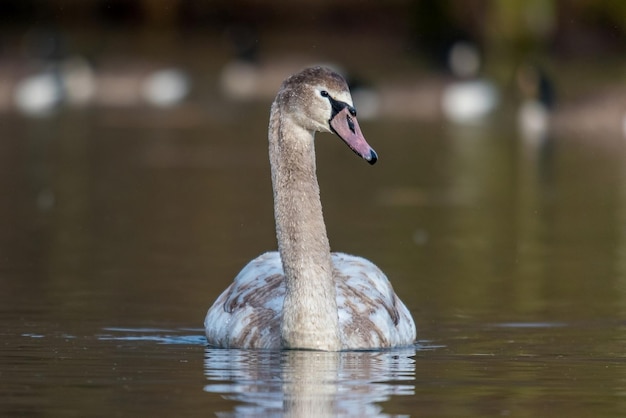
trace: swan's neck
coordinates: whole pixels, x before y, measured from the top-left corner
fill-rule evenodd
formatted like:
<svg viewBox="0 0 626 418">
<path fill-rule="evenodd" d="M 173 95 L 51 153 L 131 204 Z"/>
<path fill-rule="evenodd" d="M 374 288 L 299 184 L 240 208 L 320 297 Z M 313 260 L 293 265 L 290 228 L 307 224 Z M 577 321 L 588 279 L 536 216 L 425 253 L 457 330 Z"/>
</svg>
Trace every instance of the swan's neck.
<svg viewBox="0 0 626 418">
<path fill-rule="evenodd" d="M 314 133 L 301 127 L 274 102 L 270 121 L 269 138 L 275 215 L 278 245 L 286 280 L 286 288 L 281 335 L 285 347 L 330 350 L 339 350 L 341 346 L 339 334 L 335 284 L 333 280 L 330 250 L 323 217 L 316 174 L 314 143 Z"/>
</svg>

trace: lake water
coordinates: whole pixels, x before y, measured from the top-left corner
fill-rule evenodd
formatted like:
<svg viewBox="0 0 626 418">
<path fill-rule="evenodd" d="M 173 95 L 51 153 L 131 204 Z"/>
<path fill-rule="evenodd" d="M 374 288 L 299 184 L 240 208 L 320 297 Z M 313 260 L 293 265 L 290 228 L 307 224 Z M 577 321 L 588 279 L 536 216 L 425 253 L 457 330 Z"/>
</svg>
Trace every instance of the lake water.
<svg viewBox="0 0 626 418">
<path fill-rule="evenodd" d="M 416 319 L 419 341 L 414 348 L 377 352 L 332 353 L 219 350 L 206 347 L 202 324 L 207 308 L 248 260 L 275 247 L 266 138 L 267 110 L 266 105 L 229 109 L 160 111 L 149 110 L 67 112 L 41 121 L 3 115 L 0 145 L 0 416 L 429 416 L 448 417 L 625 416 L 626 404 L 626 144 L 622 138 L 554 136 L 539 142 L 524 142 L 508 124 L 467 128 L 399 121 L 362 121 L 362 129 L 381 159 L 372 167 L 360 160 L 332 135 L 318 135 L 318 167 L 326 220 L 333 249 L 368 257 L 385 271 Z"/>
</svg>

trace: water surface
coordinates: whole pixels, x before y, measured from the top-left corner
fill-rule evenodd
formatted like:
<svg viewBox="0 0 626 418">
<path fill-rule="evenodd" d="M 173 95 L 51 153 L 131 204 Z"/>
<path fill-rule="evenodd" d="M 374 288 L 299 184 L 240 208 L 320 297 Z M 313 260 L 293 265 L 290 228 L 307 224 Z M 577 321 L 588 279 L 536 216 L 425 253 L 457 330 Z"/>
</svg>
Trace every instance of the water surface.
<svg viewBox="0 0 626 418">
<path fill-rule="evenodd" d="M 318 136 L 318 166 L 325 216 L 333 249 L 365 256 L 378 264 L 388 275 L 417 321 L 419 342 L 412 350 L 347 353 L 282 352 L 276 353 L 207 349 L 201 325 L 207 308 L 248 260 L 275 247 L 266 139 L 267 109 L 253 106 L 236 110 L 237 118 L 223 118 L 203 109 L 197 118 L 155 111 L 62 113 L 51 119 L 31 120 L 3 115 L 4 134 L 0 146 L 0 330 L 2 337 L 0 411 L 1 416 L 209 415 L 232 416 L 620 416 L 626 414 L 626 360 L 624 353 L 626 298 L 626 150 L 621 138 L 552 137 L 536 143 L 525 142 L 506 124 L 462 129 L 397 121 L 361 122 L 363 131 L 381 159 L 373 168 L 357 158 L 332 135 Z"/>
</svg>

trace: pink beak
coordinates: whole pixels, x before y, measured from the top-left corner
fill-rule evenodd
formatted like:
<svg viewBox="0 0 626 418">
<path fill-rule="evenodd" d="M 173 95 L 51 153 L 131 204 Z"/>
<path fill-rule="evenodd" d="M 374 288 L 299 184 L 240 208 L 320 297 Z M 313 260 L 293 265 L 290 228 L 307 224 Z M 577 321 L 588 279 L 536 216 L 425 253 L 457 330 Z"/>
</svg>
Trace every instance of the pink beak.
<svg viewBox="0 0 626 418">
<path fill-rule="evenodd" d="M 375 164 L 378 158 L 376 153 L 369 145 L 366 141 L 359 127 L 356 117 L 351 114 L 348 106 L 346 106 L 330 120 L 330 125 L 333 131 L 358 155 L 367 161 L 371 164 Z"/>
</svg>

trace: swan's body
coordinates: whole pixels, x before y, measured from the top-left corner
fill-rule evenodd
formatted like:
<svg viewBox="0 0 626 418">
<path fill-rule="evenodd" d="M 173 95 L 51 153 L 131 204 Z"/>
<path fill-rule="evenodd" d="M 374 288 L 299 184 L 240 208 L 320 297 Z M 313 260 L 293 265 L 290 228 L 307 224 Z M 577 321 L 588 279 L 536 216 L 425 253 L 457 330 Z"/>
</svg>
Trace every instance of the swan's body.
<svg viewBox="0 0 626 418">
<path fill-rule="evenodd" d="M 408 345 L 414 342 L 416 334 L 414 322 L 406 306 L 398 299 L 385 275 L 368 260 L 340 253 L 331 253 L 324 222 L 315 170 L 314 132 L 336 132 L 353 151 L 372 164 L 377 160 L 376 154 L 366 142 L 359 128 L 351 97 L 344 79 L 332 71 L 318 67 L 305 70 L 285 80 L 272 106 L 269 130 L 270 154 L 277 236 L 279 251 L 262 255 L 249 263 L 208 311 L 204 322 L 209 345 L 225 347 L 277 349 L 282 348 L 317 349 L 321 350 L 364 349 Z"/>
<path fill-rule="evenodd" d="M 415 329 L 409 311 L 397 297 L 383 272 L 366 259 L 342 253 L 332 253 L 337 298 L 339 327 L 342 335 L 342 348 L 363 348 L 400 346 L 412 343 L 415 337 Z M 251 261 L 239 274 L 229 288 L 217 299 L 211 321 L 215 326 L 207 327 L 207 336 L 210 344 L 223 347 L 278 348 L 282 346 L 280 332 L 285 291 L 285 280 L 279 252 L 268 252 Z"/>
</svg>

